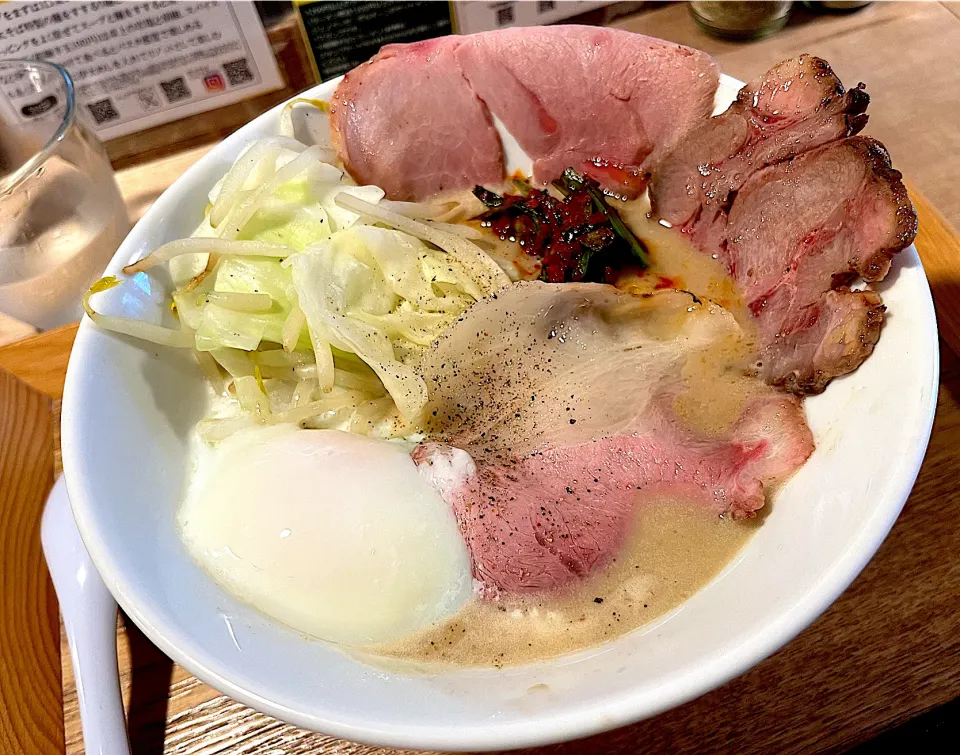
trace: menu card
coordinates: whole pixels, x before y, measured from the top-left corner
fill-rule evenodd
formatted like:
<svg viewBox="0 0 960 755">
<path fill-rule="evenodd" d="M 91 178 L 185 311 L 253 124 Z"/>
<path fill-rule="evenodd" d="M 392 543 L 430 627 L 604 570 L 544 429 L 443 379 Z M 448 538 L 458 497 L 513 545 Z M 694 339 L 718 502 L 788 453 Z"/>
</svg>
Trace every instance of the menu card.
<svg viewBox="0 0 960 755">
<path fill-rule="evenodd" d="M 0 2 L 0 58 L 32 58 L 59 63 L 69 71 L 75 83 L 80 117 L 105 141 L 240 101 L 284 86 L 262 24 L 253 2 Z M 30 88 L 0 78 L 0 91 L 24 122 L 40 116 L 54 105 L 48 101 L 38 101 Z"/>
</svg>

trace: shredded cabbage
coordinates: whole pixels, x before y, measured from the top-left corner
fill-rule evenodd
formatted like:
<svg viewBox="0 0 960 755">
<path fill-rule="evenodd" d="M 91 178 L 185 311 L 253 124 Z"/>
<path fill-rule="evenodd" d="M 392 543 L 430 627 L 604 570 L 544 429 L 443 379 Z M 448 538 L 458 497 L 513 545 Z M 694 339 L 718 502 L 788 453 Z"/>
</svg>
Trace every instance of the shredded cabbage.
<svg viewBox="0 0 960 755">
<path fill-rule="evenodd" d="M 336 428 L 381 437 L 410 436 L 418 431 L 428 391 L 418 369 L 421 354 L 471 303 L 510 282 L 487 253 L 472 243 L 470 230 L 444 222 L 450 210 L 447 205 L 387 202 L 378 186 L 357 186 L 333 163 L 328 143 L 309 146 L 293 139 L 292 105 L 282 111 L 282 135 L 251 143 L 211 191 L 203 219 L 191 238 L 168 243 L 124 270 L 131 275 L 165 263 L 176 288 L 171 307 L 179 319 L 179 330 L 143 321 L 98 315 L 89 298 L 120 284 L 112 278 L 94 284 L 83 301 L 89 315 L 101 327 L 166 345 L 191 348 L 215 390 L 235 400 L 233 413 L 204 420 L 197 430 L 213 443 L 244 427 L 281 422 Z M 311 101 L 298 100 L 317 109 L 308 131 L 322 133 L 327 108 Z"/>
</svg>

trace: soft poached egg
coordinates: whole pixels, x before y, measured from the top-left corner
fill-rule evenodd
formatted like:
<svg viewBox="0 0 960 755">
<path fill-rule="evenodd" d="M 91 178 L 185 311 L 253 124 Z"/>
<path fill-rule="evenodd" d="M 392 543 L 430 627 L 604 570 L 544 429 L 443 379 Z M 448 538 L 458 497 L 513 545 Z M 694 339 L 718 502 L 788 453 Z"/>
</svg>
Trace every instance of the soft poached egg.
<svg viewBox="0 0 960 755">
<path fill-rule="evenodd" d="M 472 593 L 470 559 L 453 514 L 434 488 L 419 474 L 404 445 L 333 430 L 304 430 L 289 425 L 240 431 L 203 454 L 179 516 L 183 540 L 195 559 L 228 591 L 259 610 L 304 633 L 345 645 L 362 646 L 393 640 L 436 623 L 457 611 Z"/>
</svg>

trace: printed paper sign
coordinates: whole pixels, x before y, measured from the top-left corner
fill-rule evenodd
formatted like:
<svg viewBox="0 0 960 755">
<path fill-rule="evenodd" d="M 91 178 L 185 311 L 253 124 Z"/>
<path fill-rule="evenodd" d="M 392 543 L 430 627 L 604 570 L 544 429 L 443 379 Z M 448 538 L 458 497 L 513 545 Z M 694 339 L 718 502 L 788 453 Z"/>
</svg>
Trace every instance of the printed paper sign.
<svg viewBox="0 0 960 755">
<path fill-rule="evenodd" d="M 283 86 L 267 37 L 252 2 L 0 2 L 0 58 L 33 58 L 59 63 L 69 71 L 75 83 L 80 116 L 104 141 L 240 101 Z M 52 105 L 39 101 L 34 89 L 24 80 L 12 76 L 8 81 L 0 80 L 0 89 L 23 121 L 42 116 Z"/>
</svg>

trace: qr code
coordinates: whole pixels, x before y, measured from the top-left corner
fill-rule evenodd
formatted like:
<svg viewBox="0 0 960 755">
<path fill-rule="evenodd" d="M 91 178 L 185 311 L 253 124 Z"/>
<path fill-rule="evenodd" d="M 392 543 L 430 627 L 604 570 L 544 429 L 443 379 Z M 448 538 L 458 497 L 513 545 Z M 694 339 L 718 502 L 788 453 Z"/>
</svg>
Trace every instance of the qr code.
<svg viewBox="0 0 960 755">
<path fill-rule="evenodd" d="M 250 69 L 246 58 L 242 58 L 237 60 L 223 63 L 223 67 L 230 85 L 235 86 L 254 81 L 254 77 Z"/>
<path fill-rule="evenodd" d="M 160 81 L 160 86 L 167 100 L 170 104 L 190 98 L 191 93 L 183 77 L 178 77 L 169 81 Z"/>
<path fill-rule="evenodd" d="M 99 101 L 87 104 L 87 108 L 97 125 L 114 120 L 118 120 L 120 116 L 113 104 L 112 100 L 108 98 Z"/>
</svg>

